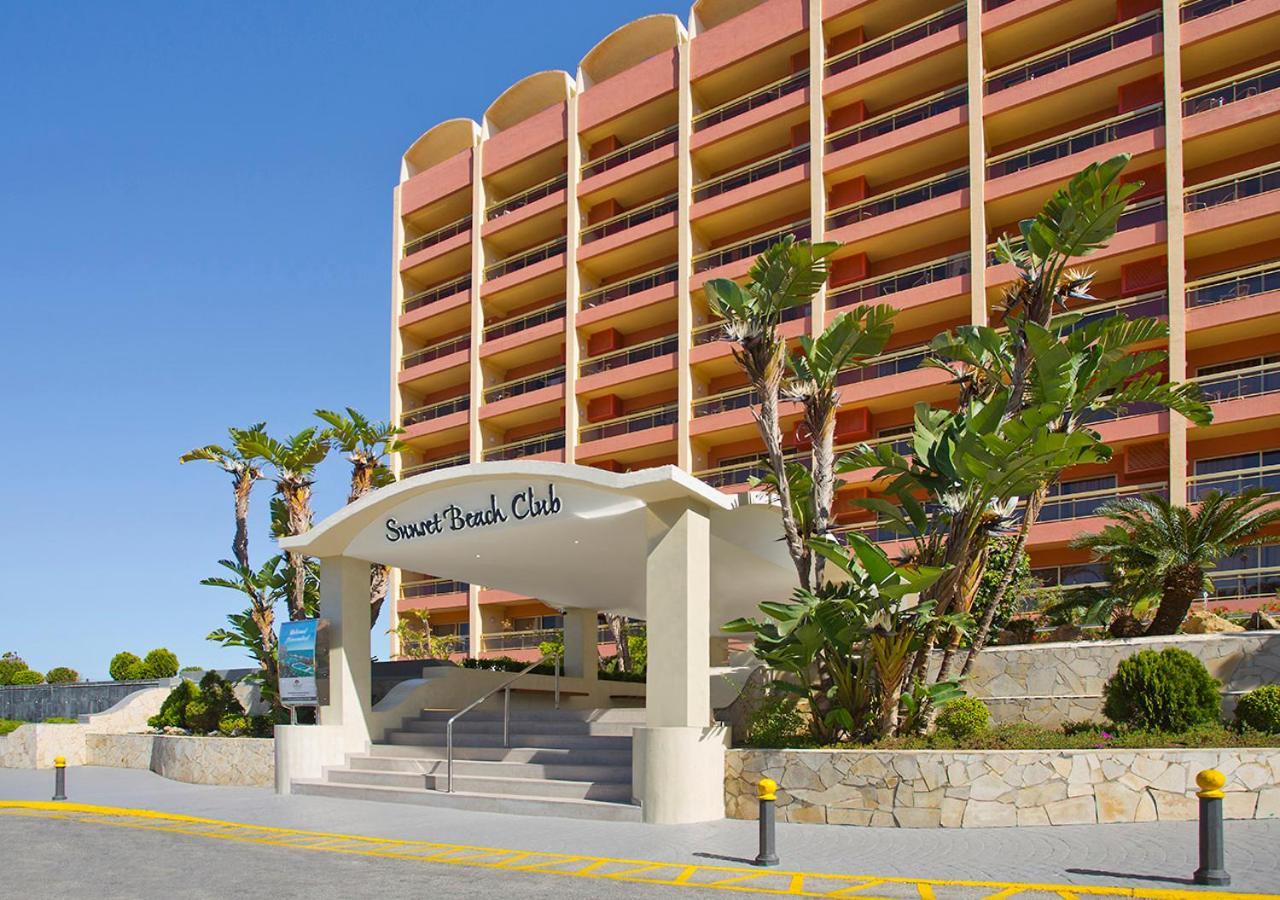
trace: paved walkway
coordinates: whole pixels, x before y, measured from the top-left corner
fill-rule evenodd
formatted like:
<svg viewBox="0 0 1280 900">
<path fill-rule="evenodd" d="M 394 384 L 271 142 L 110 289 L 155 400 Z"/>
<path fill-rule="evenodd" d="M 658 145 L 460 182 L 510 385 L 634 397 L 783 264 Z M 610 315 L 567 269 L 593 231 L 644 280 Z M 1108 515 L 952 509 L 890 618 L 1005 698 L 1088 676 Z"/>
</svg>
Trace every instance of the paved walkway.
<svg viewBox="0 0 1280 900">
<path fill-rule="evenodd" d="M 158 811 L 161 817 L 12 807 L 1 816 L 6 846 L 15 847 L 15 824 L 30 825 L 32 838 L 53 828 L 93 834 L 97 844 L 109 840 L 102 832 L 118 833 L 117 846 L 162 840 L 183 842 L 188 856 L 198 857 L 208 845 L 251 844 L 265 852 L 307 856 L 307 866 L 331 866 L 337 858 L 372 866 L 415 866 L 415 876 L 445 888 L 463 870 L 503 891 L 513 887 L 562 896 L 600 896 L 603 892 L 708 889 L 815 896 L 906 897 L 933 900 L 967 897 L 1046 894 L 1025 885 L 1077 885 L 1082 887 L 1048 894 L 1071 900 L 1105 886 L 1126 888 L 1125 895 L 1174 897 L 1196 889 L 1187 882 L 1195 866 L 1195 828 L 1191 823 L 971 830 L 921 830 L 779 825 L 778 840 L 783 872 L 763 872 L 743 866 L 755 854 L 756 823 L 731 821 L 670 827 L 541 819 L 312 797 L 280 797 L 267 790 L 186 785 L 135 770 L 82 768 L 67 771 L 70 803 Z M 1280 892 L 1280 822 L 1227 822 L 1228 868 L 1233 877 L 1232 891 Z M 0 801 L 47 801 L 52 791 L 52 772 L 0 769 Z M 188 822 L 164 814 L 218 821 Z"/>
</svg>

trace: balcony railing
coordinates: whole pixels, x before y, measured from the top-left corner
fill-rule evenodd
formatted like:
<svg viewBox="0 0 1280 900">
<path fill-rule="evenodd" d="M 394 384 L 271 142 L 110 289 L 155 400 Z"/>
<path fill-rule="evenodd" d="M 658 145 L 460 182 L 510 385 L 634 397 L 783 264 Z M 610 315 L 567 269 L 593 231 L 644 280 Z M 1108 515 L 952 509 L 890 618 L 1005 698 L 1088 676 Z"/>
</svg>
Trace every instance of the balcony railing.
<svg viewBox="0 0 1280 900">
<path fill-rule="evenodd" d="M 1185 22 L 1209 15 L 1237 4 L 1245 0 L 1183 0 L 1180 12 L 1180 21 Z"/>
<path fill-rule="evenodd" d="M 563 449 L 565 445 L 565 432 L 553 432 L 485 449 L 483 454 L 486 461 L 496 461 L 519 458 Z"/>
<path fill-rule="evenodd" d="M 1249 71 L 1235 75 L 1185 94 L 1183 98 L 1183 116 L 1190 116 L 1239 101 L 1280 88 L 1280 63 L 1273 62 Z"/>
<path fill-rule="evenodd" d="M 810 234 L 810 224 L 808 220 L 803 220 L 765 234 L 756 236 L 724 247 L 702 253 L 694 257 L 693 264 L 695 272 L 704 272 L 737 261 L 754 257 L 762 253 L 787 234 L 793 234 L 797 240 L 807 239 Z"/>
<path fill-rule="evenodd" d="M 403 413 L 401 421 L 402 427 L 407 427 L 469 409 L 470 403 L 469 395 L 463 395 L 451 399 L 428 405 Z"/>
<path fill-rule="evenodd" d="M 838 55 L 828 61 L 825 68 L 826 75 L 831 76 L 886 55 L 916 42 L 928 36 L 965 22 L 966 18 L 965 3 L 960 3 L 932 16 L 907 25 Z"/>
<path fill-rule="evenodd" d="M 670 264 L 630 278 L 625 281 L 597 288 L 582 294 L 580 302 L 581 309 L 589 309 L 648 290 L 661 285 L 675 282 L 678 277 L 678 265 Z"/>
<path fill-rule="evenodd" d="M 1133 486 L 1108 488 L 1100 490 L 1058 495 L 1049 498 L 1042 507 L 1037 521 L 1042 523 L 1082 518 L 1095 515 L 1099 507 L 1121 497 L 1152 493 L 1167 497 L 1168 491 L 1167 483 L 1161 482 Z"/>
<path fill-rule="evenodd" d="M 1151 402 L 1136 402 L 1127 405 L 1123 410 L 1111 409 L 1099 409 L 1082 414 L 1079 419 L 1080 423 L 1090 425 L 1108 421 L 1116 421 L 1122 419 L 1161 412 L 1165 410 L 1164 406 Z"/>
<path fill-rule="evenodd" d="M 947 111 L 967 105 L 967 86 L 962 84 L 899 109 L 889 111 L 834 133 L 826 138 L 826 152 L 834 152 L 928 119 Z"/>
<path fill-rule="evenodd" d="M 1151 106 L 1078 129 L 1065 135 L 1056 137 L 991 158 L 987 164 L 987 178 L 996 178 L 1082 152 L 1126 137 L 1155 129 L 1163 124 L 1163 108 L 1159 103 Z"/>
<path fill-rule="evenodd" d="M 1165 198 L 1161 196 L 1152 198 L 1133 204 L 1120 216 L 1117 222 L 1117 231 L 1122 231 L 1157 223 L 1164 222 L 1166 218 L 1166 207 Z"/>
<path fill-rule="evenodd" d="M 485 389 L 484 394 L 484 402 L 490 403 L 527 393 L 551 386 L 565 384 L 565 368 L 561 366 L 547 371 L 501 383 Z"/>
<path fill-rule="evenodd" d="M 834 309 L 879 299 L 899 292 L 970 273 L 970 254 L 962 253 L 939 260 L 880 275 L 832 290 L 828 296 L 828 306 Z"/>
<path fill-rule="evenodd" d="M 486 220 L 493 220 L 542 198 L 549 196 L 566 187 L 567 183 L 567 175 L 559 174 L 522 192 L 487 206 L 485 212 Z"/>
<path fill-rule="evenodd" d="M 1188 479 L 1187 496 L 1188 503 L 1201 501 L 1208 492 L 1215 491 L 1230 495 L 1235 495 L 1252 488 L 1261 488 L 1267 494 L 1280 493 L 1280 466 L 1265 466 L 1226 472 L 1212 473 L 1193 476 Z"/>
<path fill-rule="evenodd" d="M 753 387 L 747 386 L 711 396 L 697 399 L 693 402 L 693 417 L 698 418 L 753 406 L 760 400 Z"/>
<path fill-rule="evenodd" d="M 420 350 L 402 355 L 402 369 L 408 369 L 430 361 L 457 353 L 470 347 L 470 335 L 461 335 L 435 344 Z"/>
<path fill-rule="evenodd" d="M 410 296 L 403 301 L 403 312 L 408 313 L 444 298 L 469 290 L 471 286 L 471 280 L 470 275 L 466 275 Z"/>
<path fill-rule="evenodd" d="M 519 631 L 484 633 L 482 640 L 484 651 L 500 651 L 536 649 L 543 643 L 563 640 L 563 629 L 551 628 Z M 597 627 L 597 644 L 608 644 L 615 641 L 610 625 L 602 624 Z M 624 635 L 644 634 L 644 626 L 624 626 Z"/>
<path fill-rule="evenodd" d="M 837 384 L 843 386 L 903 373 L 919 368 L 928 354 L 927 344 L 906 348 L 874 358 L 865 365 L 856 365 L 841 371 L 837 377 Z"/>
<path fill-rule="evenodd" d="M 416 252 L 439 243 L 452 237 L 470 231 L 471 223 L 471 216 L 467 215 L 457 221 L 424 235 L 405 242 L 403 253 L 406 257 Z"/>
<path fill-rule="evenodd" d="M 1219 600 L 1263 596 L 1275 596 L 1280 590 L 1280 567 L 1264 567 L 1255 569 L 1222 571 L 1209 573 L 1214 589 L 1214 599 Z"/>
<path fill-rule="evenodd" d="M 1129 298 L 1105 302 L 1071 310 L 1071 312 L 1081 314 L 1081 318 L 1063 330 L 1064 334 L 1074 331 L 1090 323 L 1120 314 L 1130 318 L 1168 316 L 1168 297 L 1166 291 L 1155 291 Z"/>
<path fill-rule="evenodd" d="M 720 341 L 726 339 L 723 320 L 717 319 L 710 322 L 696 326 L 692 332 L 692 346 L 699 346 Z M 803 318 L 809 314 L 811 309 L 810 304 L 802 304 L 784 309 L 780 317 L 780 322 L 788 322 Z"/>
<path fill-rule="evenodd" d="M 695 132 L 730 119 L 804 88 L 808 84 L 809 74 L 807 69 L 785 77 L 697 115 L 693 118 L 692 127 Z"/>
<path fill-rule="evenodd" d="M 513 318 L 508 318 L 485 327 L 483 335 L 486 341 L 493 340 L 512 334 L 517 333 L 542 324 L 564 318 L 566 310 L 566 302 L 562 300 L 549 305 Z"/>
<path fill-rule="evenodd" d="M 984 82 L 985 92 L 989 94 L 1007 89 L 1090 59 L 1161 32 L 1160 12 L 1155 10 L 1086 37 L 1007 66 L 987 76 Z"/>
<path fill-rule="evenodd" d="M 678 125 L 673 125 L 654 134 L 642 138 L 598 158 L 585 162 L 580 169 L 582 178 L 586 179 L 649 153 L 663 146 L 675 143 L 678 139 Z"/>
<path fill-rule="evenodd" d="M 834 229 L 880 216 L 962 190 L 968 186 L 968 169 L 960 169 L 897 189 L 888 193 L 863 200 L 830 213 L 827 218 L 827 228 Z"/>
<path fill-rule="evenodd" d="M 803 164 L 809 162 L 809 146 L 807 143 L 703 182 L 693 188 L 693 198 L 695 202 L 715 197 Z"/>
<path fill-rule="evenodd" d="M 583 443 L 647 430 L 676 423 L 678 416 L 678 409 L 675 403 L 641 411 L 607 421 L 580 426 L 579 437 Z"/>
<path fill-rule="evenodd" d="M 583 360 L 580 364 L 580 376 L 584 377 L 643 361 L 668 355 L 677 351 L 678 339 L 674 334 Z"/>
<path fill-rule="evenodd" d="M 565 238 L 557 238 L 486 267 L 484 271 L 485 279 L 494 279 L 565 253 L 566 243 Z"/>
<path fill-rule="evenodd" d="M 1269 363 L 1261 365 L 1248 367 L 1230 372 L 1200 376 L 1190 379 L 1199 385 L 1206 399 L 1212 402 L 1216 402 L 1262 395 L 1280 391 L 1280 363 Z"/>
<path fill-rule="evenodd" d="M 1212 208 L 1280 189 L 1280 164 L 1273 163 L 1265 166 L 1198 185 L 1188 190 L 1185 195 L 1184 209 L 1188 212 Z"/>
<path fill-rule="evenodd" d="M 451 456 L 433 460 L 417 465 L 405 467 L 401 473 L 401 477 L 405 478 L 424 473 L 450 467 L 467 464 L 471 461 L 469 453 L 459 453 Z"/>
<path fill-rule="evenodd" d="M 401 585 L 401 596 L 406 599 L 419 597 L 444 595 L 467 592 L 470 586 L 466 583 L 447 579 L 424 579 L 426 580 L 404 581 Z"/>
<path fill-rule="evenodd" d="M 1189 307 L 1207 306 L 1251 296 L 1280 290 L 1280 262 L 1271 262 L 1262 265 L 1234 271 L 1216 274 L 1190 283 L 1187 288 L 1185 304 Z"/>
<path fill-rule="evenodd" d="M 587 244 L 607 236 L 624 231 L 632 227 L 676 211 L 678 207 L 678 195 L 673 194 L 586 227 L 581 232 L 581 243 Z"/>
</svg>

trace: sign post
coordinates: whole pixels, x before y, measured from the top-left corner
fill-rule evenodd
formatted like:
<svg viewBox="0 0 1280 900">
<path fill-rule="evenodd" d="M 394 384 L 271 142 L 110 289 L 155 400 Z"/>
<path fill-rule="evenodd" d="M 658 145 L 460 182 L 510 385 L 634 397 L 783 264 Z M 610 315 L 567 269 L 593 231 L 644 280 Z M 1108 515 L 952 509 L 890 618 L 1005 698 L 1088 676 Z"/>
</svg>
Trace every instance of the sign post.
<svg viewBox="0 0 1280 900">
<path fill-rule="evenodd" d="M 304 706 L 316 707 L 328 701 L 328 621 L 323 619 L 305 619 L 283 623 L 280 629 L 278 652 L 278 669 L 280 702 L 291 709 L 291 718 L 296 721 L 296 708 Z"/>
</svg>

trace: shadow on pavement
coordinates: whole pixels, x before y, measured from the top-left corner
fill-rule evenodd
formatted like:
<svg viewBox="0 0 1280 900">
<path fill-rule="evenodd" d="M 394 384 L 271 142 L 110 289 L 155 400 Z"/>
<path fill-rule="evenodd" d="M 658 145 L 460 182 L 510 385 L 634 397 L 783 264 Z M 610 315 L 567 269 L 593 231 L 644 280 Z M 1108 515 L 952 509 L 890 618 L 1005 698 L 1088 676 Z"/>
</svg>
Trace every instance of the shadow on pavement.
<svg viewBox="0 0 1280 900">
<path fill-rule="evenodd" d="M 1121 879 L 1157 882 L 1188 885 L 1196 884 L 1191 878 L 1183 878 L 1160 875 L 1151 875 L 1082 868 L 1066 868 L 1066 872 L 1074 874 Z"/>
<path fill-rule="evenodd" d="M 691 856 L 702 858 L 724 861 L 754 866 L 754 860 L 750 859 L 730 856 L 705 852 L 694 852 Z"/>
</svg>

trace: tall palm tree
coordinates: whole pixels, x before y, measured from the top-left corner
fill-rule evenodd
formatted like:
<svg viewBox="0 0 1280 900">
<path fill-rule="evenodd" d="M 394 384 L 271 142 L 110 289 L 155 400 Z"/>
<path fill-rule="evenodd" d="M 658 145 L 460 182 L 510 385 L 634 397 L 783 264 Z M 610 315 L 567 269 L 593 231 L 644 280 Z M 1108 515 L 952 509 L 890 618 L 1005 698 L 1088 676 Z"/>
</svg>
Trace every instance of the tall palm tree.
<svg viewBox="0 0 1280 900">
<path fill-rule="evenodd" d="M 232 573 L 232 577 L 215 576 L 202 579 L 201 584 L 234 590 L 246 596 L 250 605 L 244 612 L 228 614 L 227 618 L 230 628 L 216 629 L 206 637 L 225 646 L 245 649 L 258 663 L 264 696 L 278 708 L 278 648 L 274 622 L 276 603 L 286 594 L 291 578 L 281 569 L 282 557 L 276 554 L 257 570 L 229 560 L 220 560 L 219 564 Z"/>
<path fill-rule="evenodd" d="M 300 535 L 309 529 L 312 523 L 311 491 L 315 469 L 326 457 L 330 448 L 329 440 L 325 433 L 314 427 L 301 430 L 282 441 L 263 433 L 248 442 L 248 447 L 260 456 L 271 468 L 277 494 L 285 506 L 289 535 Z M 288 563 L 293 571 L 292 586 L 287 598 L 290 618 L 295 621 L 307 617 L 307 570 L 304 555 L 297 551 L 288 551 Z"/>
<path fill-rule="evenodd" d="M 1211 584 L 1206 573 L 1223 559 L 1272 538 L 1263 532 L 1280 522 L 1280 508 L 1259 488 L 1251 488 L 1238 495 L 1226 495 L 1213 490 L 1204 496 L 1194 510 L 1154 494 L 1115 500 L 1100 507 L 1097 513 L 1116 521 L 1097 534 L 1080 536 L 1072 546 L 1087 549 L 1130 577 L 1161 585 L 1161 600 L 1146 635 L 1173 635 L 1181 625 L 1193 603 Z"/>
<path fill-rule="evenodd" d="M 333 447 L 344 453 L 351 464 L 351 478 L 348 503 L 355 502 L 375 488 L 391 482 L 392 474 L 386 463 L 389 454 L 400 451 L 403 445 L 395 438 L 405 430 L 389 422 L 374 422 L 353 408 L 347 406 L 345 414 L 320 408 L 314 414 L 329 426 L 325 433 Z M 371 628 L 376 623 L 386 599 L 389 567 L 376 564 L 371 566 L 370 607 Z"/>
<path fill-rule="evenodd" d="M 215 463 L 232 476 L 235 525 L 232 547 L 234 559 L 239 566 L 247 570 L 249 566 L 248 531 L 247 524 L 251 493 L 254 483 L 263 477 L 260 455 L 250 445 L 262 437 L 265 431 L 265 422 L 258 422 L 247 428 L 228 427 L 229 446 L 210 444 L 190 450 L 179 457 L 180 465 L 192 461 L 207 461 Z"/>
</svg>

